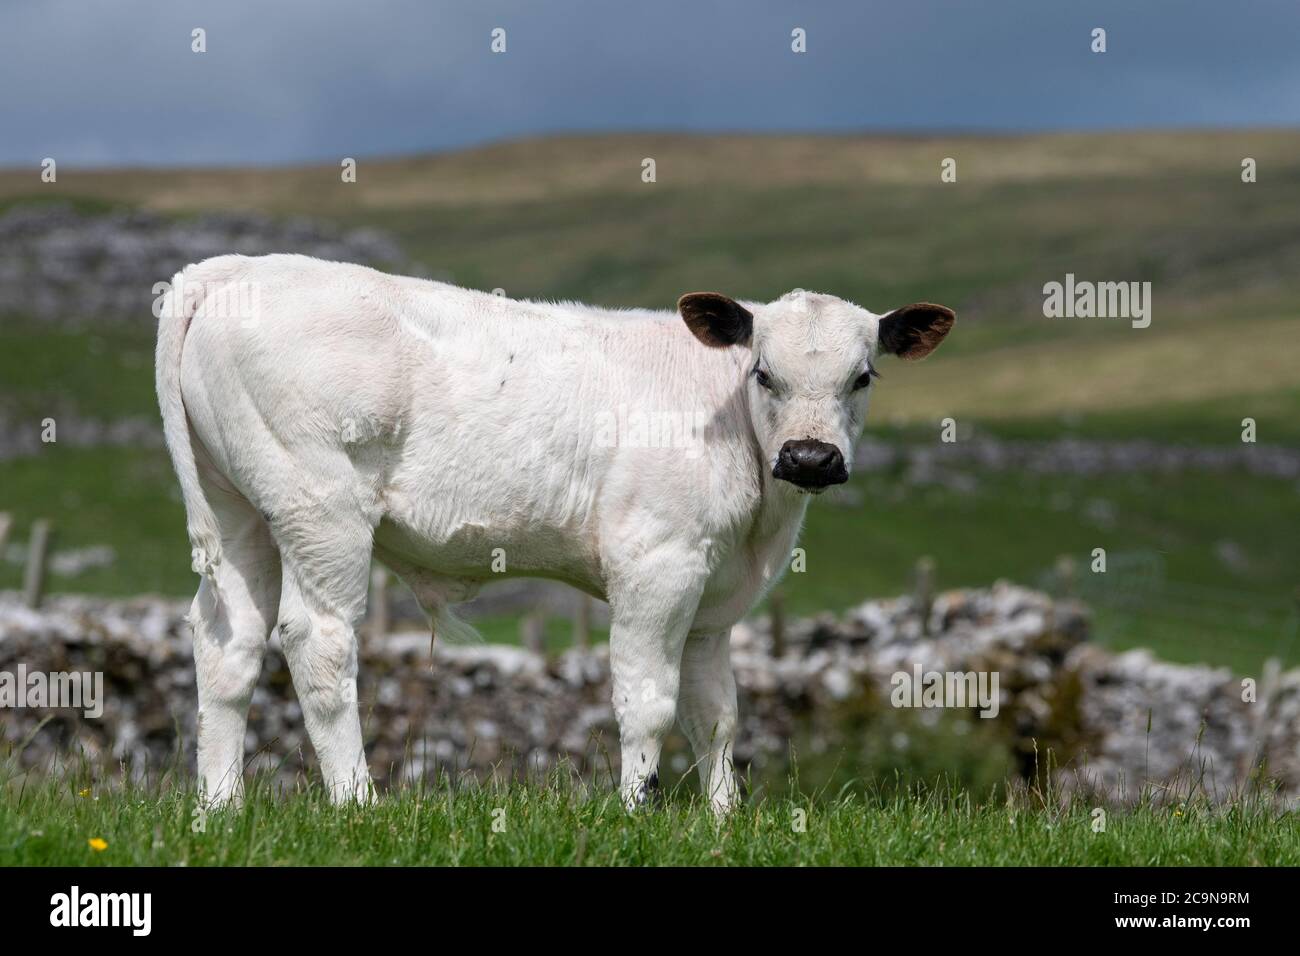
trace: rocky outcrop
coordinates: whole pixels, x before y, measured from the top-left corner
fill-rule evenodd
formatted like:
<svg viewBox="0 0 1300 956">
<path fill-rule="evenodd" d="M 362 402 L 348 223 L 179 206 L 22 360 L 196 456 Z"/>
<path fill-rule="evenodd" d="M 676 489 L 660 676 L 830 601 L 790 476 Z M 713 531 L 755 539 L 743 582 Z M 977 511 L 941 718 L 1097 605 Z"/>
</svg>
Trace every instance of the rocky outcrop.
<svg viewBox="0 0 1300 956">
<path fill-rule="evenodd" d="M 1171 444 L 1147 440 L 1106 440 L 1070 438 L 1047 440 L 1008 440 L 986 435 L 959 435 L 959 441 L 898 443 L 881 441 L 865 436 L 856 448 L 855 459 L 858 468 L 877 470 L 899 470 L 907 484 L 936 484 L 967 491 L 975 480 L 972 471 L 1046 475 L 1170 474 L 1184 472 L 1227 472 L 1239 470 L 1255 475 L 1291 480 L 1300 479 L 1300 448 L 1250 442 L 1216 445 Z"/>
<path fill-rule="evenodd" d="M 394 240 L 374 229 L 341 230 L 331 225 L 304 218 L 278 219 L 251 212 L 208 213 L 183 218 L 165 217 L 146 210 L 124 209 L 91 215 L 65 205 L 17 205 L 0 216 L 0 314 L 11 312 L 62 325 L 94 325 L 117 321 L 152 322 L 153 284 L 168 280 L 185 265 L 222 254 L 301 253 L 325 259 L 378 266 L 405 267 L 406 257 Z"/>
<path fill-rule="evenodd" d="M 1252 697 L 1228 670 L 1161 663 L 1142 650 L 1115 655 L 1088 643 L 1087 610 L 1011 584 L 943 593 L 924 611 L 909 597 L 868 602 L 840 617 L 828 615 L 790 624 L 777 657 L 765 622 L 745 622 L 733 632 L 733 662 L 741 697 L 742 724 L 735 754 L 740 765 L 777 773 L 787 765 L 792 740 L 817 752 L 844 746 L 860 729 L 895 720 L 901 710 L 942 732 L 965 732 L 960 722 L 992 728 L 1021 776 L 1041 780 L 1050 769 L 1058 790 L 1118 801 L 1136 799 L 1144 788 L 1165 799 L 1184 799 L 1190 790 L 1221 800 L 1259 781 L 1259 766 L 1288 802 L 1300 793 L 1300 671 L 1265 674 Z M 617 736 L 609 701 L 607 649 L 571 650 L 551 658 L 506 646 L 431 646 L 426 631 L 364 637 L 360 696 L 371 764 L 380 780 L 421 777 L 442 770 L 505 774 L 567 761 L 596 774 L 617 766 Z M 68 708 L 0 709 L 3 732 L 25 766 L 41 766 L 84 751 L 95 765 L 160 768 L 181 757 L 192 766 L 194 682 L 184 602 L 147 598 L 119 601 L 66 596 L 52 599 L 40 612 L 25 609 L 11 595 L 0 597 L 0 673 L 98 671 L 104 678 L 103 714 L 94 720 Z M 253 764 L 293 776 L 304 771 L 312 759 L 286 665 L 273 638 L 252 707 L 248 751 Z M 979 718 L 975 706 L 898 708 L 904 679 L 933 673 L 997 674 L 996 714 Z"/>
<path fill-rule="evenodd" d="M 162 448 L 164 444 L 160 420 L 155 417 L 133 417 L 110 421 L 86 418 L 67 410 L 62 410 L 56 416 L 58 445 L 62 447 L 85 448 Z M 18 418 L 11 417 L 0 407 L 0 462 L 13 459 L 34 457 L 51 449 L 41 438 L 46 426 L 43 418 L 28 417 Z"/>
</svg>

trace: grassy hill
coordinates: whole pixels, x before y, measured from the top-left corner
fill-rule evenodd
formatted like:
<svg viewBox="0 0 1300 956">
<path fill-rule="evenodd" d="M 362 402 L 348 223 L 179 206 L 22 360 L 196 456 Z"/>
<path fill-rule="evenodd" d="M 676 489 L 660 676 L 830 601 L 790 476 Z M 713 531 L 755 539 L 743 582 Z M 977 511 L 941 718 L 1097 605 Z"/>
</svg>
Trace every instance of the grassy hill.
<svg viewBox="0 0 1300 956">
<path fill-rule="evenodd" d="M 518 141 L 458 153 L 360 162 L 357 183 L 341 183 L 337 164 L 273 169 L 60 171 L 57 184 L 41 184 L 36 169 L 0 171 L 0 206 L 61 200 L 91 211 L 136 205 L 180 217 L 207 210 L 249 209 L 385 229 L 429 275 L 513 295 L 668 308 L 685 290 L 714 289 L 743 298 L 768 299 L 797 287 L 831 291 L 879 311 L 922 298 L 952 305 L 961 317 L 951 341 L 923 367 L 886 366 L 867 431 L 896 442 L 935 443 L 939 419 L 953 416 L 970 433 L 1038 440 L 1066 435 L 1239 446 L 1242 418 L 1256 418 L 1261 443 L 1300 445 L 1300 130 L 996 137 L 715 136 L 629 135 Z M 919 555 L 935 556 L 943 585 L 983 583 L 1001 574 L 1033 582 L 1064 552 L 1086 557 L 1093 547 L 1160 555 L 1178 588 L 1136 609 L 1102 610 L 1098 635 L 1113 644 L 1150 644 L 1166 656 L 1254 667 L 1267 653 L 1300 660 L 1290 617 L 1300 558 L 1298 493 L 1292 482 L 1244 474 L 1024 475 L 973 468 L 971 488 L 919 483 L 888 472 L 859 476 L 847 507 L 818 501 L 808 527 L 809 570 L 786 587 L 792 612 L 809 612 L 904 588 Z M 191 586 L 180 511 L 166 459 L 158 450 L 51 448 L 39 458 L 0 463 L 0 509 L 15 513 L 19 534 L 37 514 L 60 515 L 64 545 L 112 543 L 120 561 L 76 579 L 78 589 L 187 591 Z M 0 316 L 0 412 L 32 417 L 51 405 L 91 417 L 152 416 L 151 323 L 55 332 L 21 315 Z M 1083 279 L 1153 283 L 1153 322 L 1146 330 L 1119 320 L 1043 318 L 1042 286 L 1070 272 Z M 1258 182 L 1240 181 L 1244 157 L 1257 160 Z M 0 587 L 17 583 L 18 567 L 0 563 Z M 957 182 L 940 182 L 940 163 L 956 159 Z M 641 181 L 644 158 L 655 159 L 656 182 Z"/>
<path fill-rule="evenodd" d="M 252 208 L 280 215 L 307 215 L 389 229 L 430 273 L 471 287 L 502 288 L 514 297 L 578 298 L 606 305 L 671 305 L 682 292 L 705 287 L 760 300 L 800 287 L 829 290 L 878 310 L 922 298 L 958 306 L 964 323 L 945 351 L 943 371 L 927 373 L 926 397 L 890 395 L 882 410 L 891 419 L 922 419 L 955 405 L 969 415 L 1020 417 L 1266 394 L 1295 381 L 1300 337 L 1266 323 L 1296 319 L 1300 261 L 1300 132 L 1264 131 L 937 138 L 628 135 L 520 141 L 438 156 L 360 162 L 357 183 L 342 183 L 337 167 L 213 170 L 61 171 L 58 184 L 41 184 L 35 171 L 0 171 L 0 204 L 60 198 L 89 206 L 138 205 L 180 215 L 199 210 Z M 1083 278 L 1153 282 L 1154 324 L 1139 332 L 1119 322 L 1043 319 L 1041 285 L 1071 272 Z M 1257 160 L 1259 182 L 1241 182 L 1241 160 Z M 957 183 L 939 181 L 944 157 L 957 160 Z M 641 162 L 655 158 L 657 182 L 643 183 Z M 1196 375 L 1196 363 L 1212 355 L 1214 369 Z"/>
</svg>

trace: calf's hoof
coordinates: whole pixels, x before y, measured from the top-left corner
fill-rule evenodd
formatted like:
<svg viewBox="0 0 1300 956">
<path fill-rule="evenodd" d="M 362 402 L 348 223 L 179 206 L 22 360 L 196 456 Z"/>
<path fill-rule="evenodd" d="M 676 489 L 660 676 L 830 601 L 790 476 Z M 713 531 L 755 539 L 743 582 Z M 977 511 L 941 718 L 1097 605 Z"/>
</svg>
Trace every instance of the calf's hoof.
<svg viewBox="0 0 1300 956">
<path fill-rule="evenodd" d="M 630 814 L 642 809 L 652 809 L 662 805 L 662 794 L 657 771 L 645 778 L 639 779 L 624 788 L 624 804 Z"/>
</svg>

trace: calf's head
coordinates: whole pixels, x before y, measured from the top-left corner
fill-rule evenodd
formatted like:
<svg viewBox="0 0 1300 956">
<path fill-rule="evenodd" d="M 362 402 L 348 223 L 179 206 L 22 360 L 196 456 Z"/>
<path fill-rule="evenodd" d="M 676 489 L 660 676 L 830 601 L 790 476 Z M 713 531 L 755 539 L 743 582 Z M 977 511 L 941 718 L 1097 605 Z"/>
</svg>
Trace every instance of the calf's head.
<svg viewBox="0 0 1300 956">
<path fill-rule="evenodd" d="M 678 310 L 691 331 L 706 347 L 742 349 L 746 354 L 748 406 L 754 430 L 773 476 L 804 492 L 816 493 L 847 480 L 857 438 L 861 433 L 876 373 L 873 359 L 882 352 L 913 360 L 925 357 L 938 346 L 955 322 L 954 312 L 943 306 L 919 302 L 879 316 L 834 296 L 796 290 L 769 304 L 741 303 L 716 293 L 690 293 L 679 299 Z"/>
</svg>

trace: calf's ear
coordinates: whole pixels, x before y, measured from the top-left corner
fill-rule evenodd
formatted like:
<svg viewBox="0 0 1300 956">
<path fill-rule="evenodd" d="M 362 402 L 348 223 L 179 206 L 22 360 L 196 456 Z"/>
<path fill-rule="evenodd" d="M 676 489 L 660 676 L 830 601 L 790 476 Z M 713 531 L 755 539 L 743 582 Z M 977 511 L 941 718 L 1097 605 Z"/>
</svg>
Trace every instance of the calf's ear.
<svg viewBox="0 0 1300 956">
<path fill-rule="evenodd" d="M 678 301 L 678 310 L 691 332 L 704 344 L 713 347 L 722 347 L 747 344 L 751 340 L 753 325 L 753 314 L 730 298 L 717 293 L 700 292 L 683 295 Z"/>
<path fill-rule="evenodd" d="M 955 313 L 945 306 L 926 303 L 917 303 L 900 308 L 880 318 L 878 329 L 878 347 L 880 351 L 900 356 L 905 359 L 920 359 L 930 354 L 943 340 L 955 323 Z"/>
</svg>

